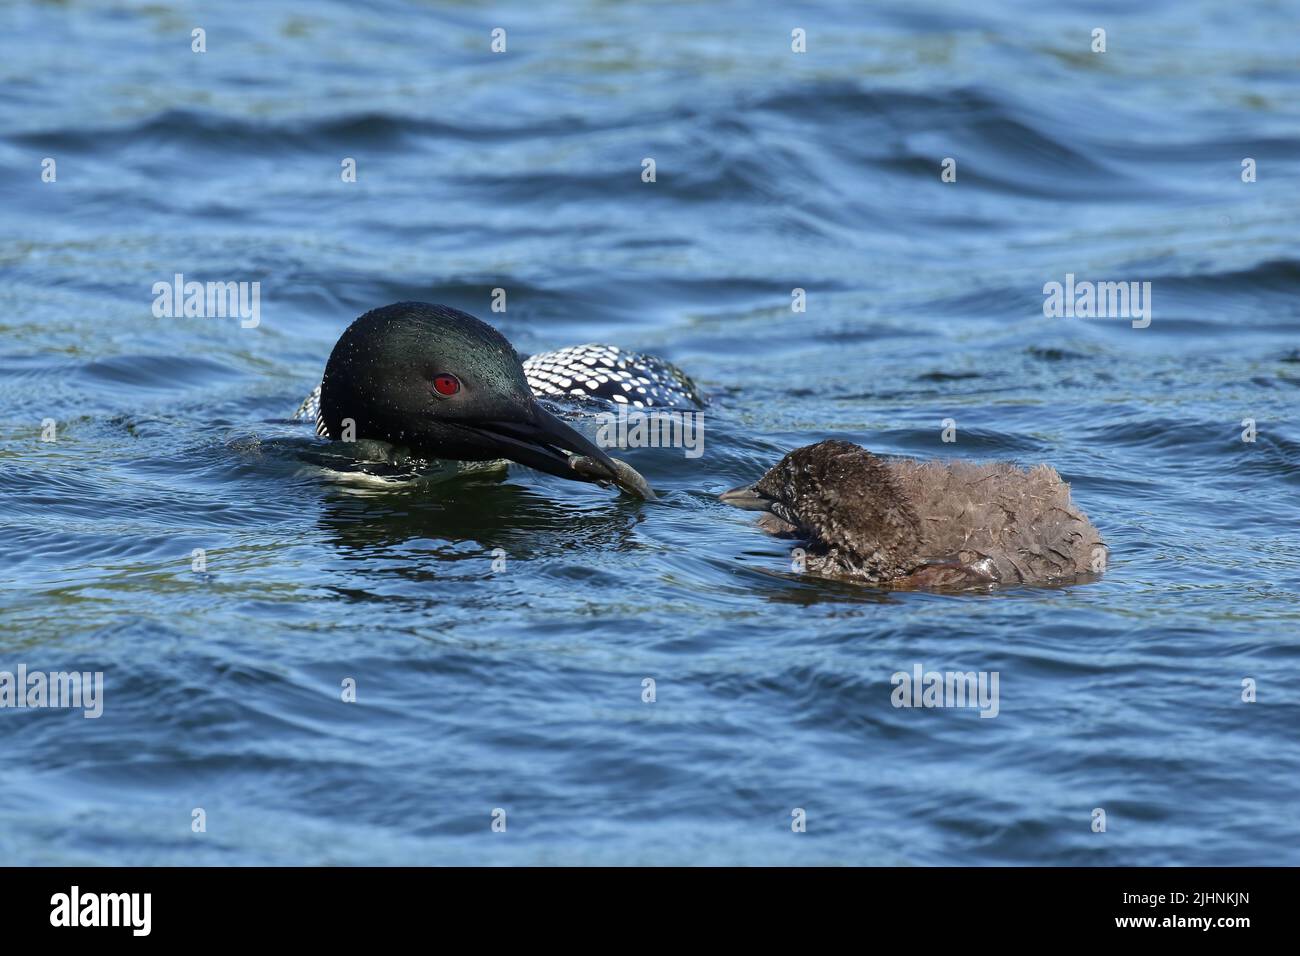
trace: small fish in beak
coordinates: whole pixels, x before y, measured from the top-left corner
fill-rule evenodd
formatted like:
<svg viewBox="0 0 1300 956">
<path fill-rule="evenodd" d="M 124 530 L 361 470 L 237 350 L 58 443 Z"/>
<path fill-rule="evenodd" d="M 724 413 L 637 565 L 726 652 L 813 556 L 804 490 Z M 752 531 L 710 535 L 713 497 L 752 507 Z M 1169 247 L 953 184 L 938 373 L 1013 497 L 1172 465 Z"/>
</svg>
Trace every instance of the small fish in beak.
<svg viewBox="0 0 1300 956">
<path fill-rule="evenodd" d="M 655 501 L 657 497 L 644 477 L 629 465 L 617 458 L 607 457 L 603 463 L 589 456 L 575 455 L 569 456 L 569 465 L 575 473 L 584 479 L 603 483 L 612 482 L 620 488 L 647 501 Z M 608 476 L 612 467 L 614 478 Z"/>
</svg>

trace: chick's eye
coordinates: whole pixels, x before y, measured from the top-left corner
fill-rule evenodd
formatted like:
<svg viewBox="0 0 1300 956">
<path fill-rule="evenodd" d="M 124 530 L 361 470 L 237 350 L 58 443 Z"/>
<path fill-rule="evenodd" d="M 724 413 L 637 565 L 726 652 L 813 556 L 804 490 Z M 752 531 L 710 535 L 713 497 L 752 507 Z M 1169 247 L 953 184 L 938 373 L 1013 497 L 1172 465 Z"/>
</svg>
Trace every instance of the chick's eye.
<svg viewBox="0 0 1300 956">
<path fill-rule="evenodd" d="M 441 396 L 448 397 L 456 394 L 460 391 L 461 385 L 459 380 L 456 376 L 445 373 L 434 376 L 433 385 L 436 392 Z"/>
</svg>

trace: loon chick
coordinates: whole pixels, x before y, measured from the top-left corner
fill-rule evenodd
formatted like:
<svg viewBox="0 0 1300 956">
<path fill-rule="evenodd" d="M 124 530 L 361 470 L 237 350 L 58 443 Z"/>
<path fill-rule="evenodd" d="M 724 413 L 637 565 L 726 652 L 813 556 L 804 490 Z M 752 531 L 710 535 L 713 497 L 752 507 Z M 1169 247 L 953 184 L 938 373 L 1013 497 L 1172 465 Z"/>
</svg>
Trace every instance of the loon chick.
<svg viewBox="0 0 1300 956">
<path fill-rule="evenodd" d="M 615 485 L 643 498 L 655 497 L 643 477 L 623 462 L 613 458 L 541 406 L 516 351 L 497 330 L 463 311 L 429 303 L 401 302 L 370 311 L 354 321 L 339 338 L 328 361 L 321 385 L 302 403 L 295 417 L 315 418 L 318 435 L 336 440 L 377 440 L 404 447 L 416 456 L 464 461 L 491 461 L 505 458 L 560 477 Z M 640 385 L 632 371 L 616 362 L 631 359 L 673 369 L 661 360 L 610 349 L 600 356 L 617 364 L 607 367 L 583 363 L 582 384 L 597 394 L 611 385 L 622 395 L 637 394 L 637 404 L 672 398 L 699 399 L 688 379 L 677 371 L 650 395 L 652 382 Z"/>
<path fill-rule="evenodd" d="M 849 442 L 828 440 L 790 452 L 754 484 L 723 492 L 719 500 L 740 508 L 768 512 L 760 522 L 768 530 L 808 539 L 806 567 L 811 573 L 892 587 L 961 588 L 999 584 L 1042 584 L 1082 579 L 1105 569 L 1106 549 L 1093 525 L 1071 502 L 1069 487 L 1049 465 L 1039 465 L 1027 471 L 1007 463 L 886 461 Z"/>
</svg>

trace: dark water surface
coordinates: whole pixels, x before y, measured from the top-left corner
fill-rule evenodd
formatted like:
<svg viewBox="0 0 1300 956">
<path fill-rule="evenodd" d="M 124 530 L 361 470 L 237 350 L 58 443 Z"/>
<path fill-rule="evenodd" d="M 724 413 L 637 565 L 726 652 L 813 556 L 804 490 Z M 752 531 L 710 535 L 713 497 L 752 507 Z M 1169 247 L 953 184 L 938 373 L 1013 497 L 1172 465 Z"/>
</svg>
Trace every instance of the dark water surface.
<svg viewBox="0 0 1300 956">
<path fill-rule="evenodd" d="M 1300 503 L 1300 62 L 1298 2 L 1101 4 L 1047 13 L 1032 3 L 741 5 L 524 4 L 497 8 L 400 2 L 161 4 L 75 2 L 0 7 L 0 670 L 103 670 L 105 713 L 0 709 L 0 862 L 35 863 L 1300 863 Z M 366 489 L 313 466 L 311 430 L 285 421 L 353 316 L 402 298 L 448 303 L 492 320 L 522 352 L 600 340 L 667 355 L 712 394 L 704 457 L 648 448 L 625 455 L 663 495 L 656 506 L 534 473 Z M 832 436 L 882 452 L 1054 463 L 1112 548 L 1109 574 L 1089 586 L 960 595 L 884 593 L 800 577 L 787 549 L 714 499 L 796 446 Z M 914 667 L 1000 672 L 1000 711 L 894 709 L 889 676 Z M 1153 322 L 1044 317 L 1042 286 L 1065 277 L 1152 282 Z M 151 285 L 180 273 L 193 280 L 261 281 L 261 320 L 153 317 Z M 507 53 L 489 52 L 492 28 L 507 29 Z M 807 29 L 808 53 L 790 52 L 792 28 Z M 506 314 L 488 310 L 495 287 L 509 291 Z M 807 810 L 808 833 L 791 833 L 791 809 Z M 1092 28 L 1107 29 L 1107 53 L 1090 52 Z M 190 52 L 194 26 L 206 28 L 208 53 Z M 940 182 L 942 158 L 957 159 L 957 182 Z M 807 289 L 807 313 L 791 313 L 793 288 Z M 358 182 L 341 182 L 343 158 L 357 159 Z M 358 703 L 340 702 L 343 679 L 356 679 Z M 493 808 L 507 810 L 507 832 L 490 832 Z M 657 183 L 640 181 L 644 157 L 657 160 Z M 57 160 L 57 182 L 41 182 L 42 158 Z M 207 833 L 191 833 L 193 808 L 207 811 Z"/>
</svg>

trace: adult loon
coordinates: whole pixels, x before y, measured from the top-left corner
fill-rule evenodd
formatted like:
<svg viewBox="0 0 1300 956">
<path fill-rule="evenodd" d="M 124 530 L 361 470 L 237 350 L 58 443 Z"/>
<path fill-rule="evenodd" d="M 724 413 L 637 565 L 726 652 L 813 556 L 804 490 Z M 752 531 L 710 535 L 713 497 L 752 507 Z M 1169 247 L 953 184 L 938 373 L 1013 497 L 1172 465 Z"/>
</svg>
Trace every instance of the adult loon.
<svg viewBox="0 0 1300 956">
<path fill-rule="evenodd" d="M 535 355 L 522 363 L 512 346 L 496 329 L 467 313 L 446 306 L 403 301 L 367 312 L 346 328 L 330 355 L 321 384 L 302 402 L 294 417 L 315 422 L 318 435 L 336 440 L 374 440 L 402 447 L 415 456 L 460 461 L 492 461 L 504 458 L 564 478 L 615 485 L 642 498 L 654 498 L 646 480 L 625 463 L 611 457 L 540 404 L 538 398 L 646 408 L 652 406 L 699 406 L 703 401 L 691 380 L 664 360 L 603 345 L 586 345 Z"/>
<path fill-rule="evenodd" d="M 1003 584 L 1042 584 L 1083 580 L 1104 570 L 1107 551 L 1096 529 L 1071 501 L 1069 487 L 1050 466 L 1040 465 L 1026 471 L 1006 463 L 887 461 L 856 445 L 841 441 L 825 441 L 790 452 L 755 483 L 724 492 L 721 501 L 739 508 L 769 512 L 759 521 L 766 531 L 808 539 L 805 568 L 813 574 L 899 588 L 964 588 Z"/>
</svg>

